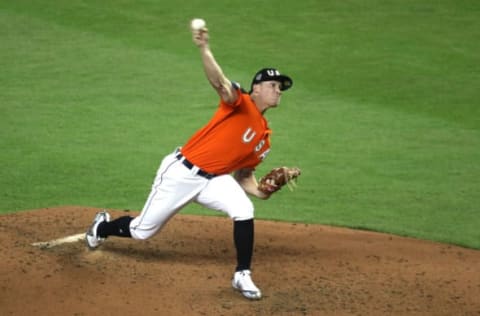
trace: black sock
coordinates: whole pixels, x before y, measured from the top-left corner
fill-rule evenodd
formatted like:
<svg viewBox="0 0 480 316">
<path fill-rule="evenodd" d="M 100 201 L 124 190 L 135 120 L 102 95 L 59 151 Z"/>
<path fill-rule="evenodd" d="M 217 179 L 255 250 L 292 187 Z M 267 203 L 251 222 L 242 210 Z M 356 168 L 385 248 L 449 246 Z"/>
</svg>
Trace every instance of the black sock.
<svg viewBox="0 0 480 316">
<path fill-rule="evenodd" d="M 237 264 L 236 271 L 250 269 L 253 252 L 254 238 L 254 219 L 242 221 L 234 221 L 234 241 L 237 253 Z"/>
<path fill-rule="evenodd" d="M 109 222 L 103 222 L 98 225 L 97 231 L 97 235 L 100 237 L 105 238 L 112 235 L 122 237 L 131 237 L 130 229 L 129 227 L 130 223 L 133 219 L 133 217 L 127 216 L 123 216 Z"/>
</svg>

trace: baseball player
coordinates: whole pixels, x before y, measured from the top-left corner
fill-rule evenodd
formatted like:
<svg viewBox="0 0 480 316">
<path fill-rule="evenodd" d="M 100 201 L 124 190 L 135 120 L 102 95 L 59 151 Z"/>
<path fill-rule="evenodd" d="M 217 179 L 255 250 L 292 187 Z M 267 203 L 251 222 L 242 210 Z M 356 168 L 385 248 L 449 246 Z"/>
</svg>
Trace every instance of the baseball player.
<svg viewBox="0 0 480 316">
<path fill-rule="evenodd" d="M 86 233 L 86 241 L 89 249 L 95 249 L 110 236 L 127 237 L 140 240 L 144 240 L 153 236 L 176 214 L 187 204 L 193 201 L 208 208 L 226 213 L 233 221 L 234 243 L 236 250 L 237 263 L 232 282 L 233 288 L 241 292 L 248 299 L 261 299 L 262 293 L 251 279 L 251 264 L 254 242 L 254 207 L 248 195 L 267 200 L 272 195 L 259 190 L 254 171 L 256 166 L 265 159 L 270 150 L 270 139 L 271 131 L 264 116 L 266 111 L 279 105 L 282 93 L 293 85 L 292 79 L 273 68 L 264 68 L 257 72 L 254 76 L 248 93 L 226 77 L 215 59 L 209 46 L 209 34 L 207 28 L 197 29 L 192 29 L 193 41 L 199 50 L 205 74 L 211 85 L 220 97 L 219 106 L 210 121 L 200 129 L 182 146 L 164 157 L 157 172 L 148 198 L 139 216 L 135 217 L 125 216 L 112 220 L 106 211 L 99 212 L 95 217 L 91 226 Z"/>
</svg>

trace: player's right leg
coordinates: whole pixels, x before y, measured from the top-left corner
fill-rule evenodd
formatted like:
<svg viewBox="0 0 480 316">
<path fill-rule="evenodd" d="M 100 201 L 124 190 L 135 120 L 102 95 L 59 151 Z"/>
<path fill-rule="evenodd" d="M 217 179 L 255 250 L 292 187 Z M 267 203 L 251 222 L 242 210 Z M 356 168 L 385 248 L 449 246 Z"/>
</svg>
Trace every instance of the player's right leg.
<svg viewBox="0 0 480 316">
<path fill-rule="evenodd" d="M 104 210 L 104 211 L 97 213 L 94 219 L 92 224 L 87 231 L 86 234 L 85 238 L 87 245 L 90 249 L 94 249 L 101 245 L 105 240 L 105 237 L 100 237 L 98 234 L 98 227 L 102 224 L 110 221 L 110 214 Z"/>
<path fill-rule="evenodd" d="M 138 239 L 146 239 L 156 234 L 167 222 L 170 218 L 174 215 L 187 203 L 191 201 L 196 194 L 204 188 L 207 182 L 206 179 L 192 174 L 192 171 L 188 169 L 171 154 L 165 157 L 157 173 L 148 198 L 140 215 L 134 218 L 130 216 L 123 216 L 111 221 L 110 220 L 110 215 L 104 211 L 97 214 L 91 226 L 87 232 L 86 237 L 87 244 L 89 248 L 94 249 L 104 242 L 106 238 L 110 236 L 127 237 Z"/>
</svg>

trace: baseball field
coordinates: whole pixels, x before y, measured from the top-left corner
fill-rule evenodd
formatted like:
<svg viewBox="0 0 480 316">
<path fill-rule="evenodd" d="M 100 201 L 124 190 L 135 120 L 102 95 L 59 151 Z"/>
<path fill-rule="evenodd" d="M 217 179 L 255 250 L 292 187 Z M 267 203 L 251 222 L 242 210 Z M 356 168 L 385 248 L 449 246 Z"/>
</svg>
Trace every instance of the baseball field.
<svg viewBox="0 0 480 316">
<path fill-rule="evenodd" d="M 480 55 L 480 2 L 473 0 L 335 1 L 313 0 L 291 1 L 169 1 L 53 1 L 1 0 L 0 5 L 0 225 L 0 315 L 127 315 L 137 313 L 148 315 L 480 315 Z M 294 191 L 284 188 L 268 201 L 253 200 L 257 216 L 254 276 L 265 297 L 259 302 L 248 302 L 232 290 L 229 284 L 234 257 L 229 219 L 194 205 L 188 206 L 157 236 L 146 242 L 114 239 L 98 251 L 88 251 L 81 240 L 46 247 L 32 244 L 84 233 L 97 210 L 107 208 L 115 215 L 136 214 L 143 206 L 161 158 L 181 144 L 211 117 L 219 99 L 205 78 L 197 48 L 193 45 L 188 25 L 193 16 L 207 20 L 212 50 L 227 76 L 248 88 L 253 73 L 266 66 L 276 67 L 293 78 L 295 86 L 283 94 L 281 105 L 265 114 L 273 131 L 271 153 L 257 170 L 258 176 L 279 165 L 299 166 L 303 172 Z"/>
</svg>

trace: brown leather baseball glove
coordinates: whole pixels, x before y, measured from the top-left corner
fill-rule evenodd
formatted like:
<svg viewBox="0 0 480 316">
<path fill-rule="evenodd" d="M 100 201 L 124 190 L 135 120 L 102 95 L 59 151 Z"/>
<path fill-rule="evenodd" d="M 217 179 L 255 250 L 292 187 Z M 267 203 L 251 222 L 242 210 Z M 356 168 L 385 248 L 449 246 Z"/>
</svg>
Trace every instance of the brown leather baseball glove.
<svg viewBox="0 0 480 316">
<path fill-rule="evenodd" d="M 296 167 L 278 167 L 273 169 L 260 179 L 258 185 L 258 189 L 264 193 L 269 195 L 279 190 L 286 185 L 295 185 L 295 181 L 301 173 L 300 169 Z"/>
</svg>

